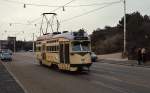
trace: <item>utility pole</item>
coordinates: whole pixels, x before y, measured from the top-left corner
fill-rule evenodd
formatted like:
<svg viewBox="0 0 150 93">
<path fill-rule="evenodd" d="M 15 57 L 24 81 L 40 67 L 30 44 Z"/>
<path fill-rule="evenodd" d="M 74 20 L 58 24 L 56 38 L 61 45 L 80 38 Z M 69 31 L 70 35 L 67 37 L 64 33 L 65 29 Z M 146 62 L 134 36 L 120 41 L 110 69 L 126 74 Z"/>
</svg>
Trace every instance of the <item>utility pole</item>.
<svg viewBox="0 0 150 93">
<path fill-rule="evenodd" d="M 16 51 L 16 40 L 14 38 L 14 54 Z"/>
<path fill-rule="evenodd" d="M 0 51 L 2 48 L 2 43 L 1 45 L 2 41 L 1 39 L 0 42 Z"/>
<path fill-rule="evenodd" d="M 34 45 L 35 47 L 34 42 L 34 32 L 33 34 L 33 54 L 34 52 L 35 48 Z"/>
<path fill-rule="evenodd" d="M 2 38 L 0 41 L 0 51 L 2 48 Z"/>
<path fill-rule="evenodd" d="M 127 52 L 126 49 L 126 0 L 123 1 L 124 5 L 124 42 L 123 53 L 124 58 L 125 57 Z"/>
</svg>

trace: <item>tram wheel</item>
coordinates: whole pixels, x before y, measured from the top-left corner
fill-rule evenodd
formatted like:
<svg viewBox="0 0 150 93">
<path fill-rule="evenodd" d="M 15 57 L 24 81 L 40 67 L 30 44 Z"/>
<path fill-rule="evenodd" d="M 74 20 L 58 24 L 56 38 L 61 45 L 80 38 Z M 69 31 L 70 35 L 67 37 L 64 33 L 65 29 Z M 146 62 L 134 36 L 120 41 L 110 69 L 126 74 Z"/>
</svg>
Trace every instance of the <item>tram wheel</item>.
<svg viewBox="0 0 150 93">
<path fill-rule="evenodd" d="M 41 60 L 39 60 L 39 63 L 42 67 L 43 65 L 43 64 Z"/>
<path fill-rule="evenodd" d="M 90 72 L 90 67 L 88 67 L 88 72 Z"/>
</svg>

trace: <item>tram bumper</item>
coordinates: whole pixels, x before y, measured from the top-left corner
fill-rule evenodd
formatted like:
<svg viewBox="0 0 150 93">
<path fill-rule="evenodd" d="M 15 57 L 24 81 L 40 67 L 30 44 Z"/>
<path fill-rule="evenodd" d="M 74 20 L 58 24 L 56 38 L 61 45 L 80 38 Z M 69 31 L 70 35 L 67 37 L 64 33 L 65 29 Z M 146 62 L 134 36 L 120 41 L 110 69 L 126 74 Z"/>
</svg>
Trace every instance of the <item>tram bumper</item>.
<svg viewBox="0 0 150 93">
<path fill-rule="evenodd" d="M 83 70 L 84 68 L 88 68 L 89 70 L 89 68 L 92 64 L 93 63 L 90 63 L 86 64 L 70 64 L 70 70 L 74 71 L 77 70 L 75 71 L 79 70 Z"/>
<path fill-rule="evenodd" d="M 89 64 L 70 64 L 70 67 L 89 67 L 93 64 L 91 63 L 87 63 Z"/>
</svg>

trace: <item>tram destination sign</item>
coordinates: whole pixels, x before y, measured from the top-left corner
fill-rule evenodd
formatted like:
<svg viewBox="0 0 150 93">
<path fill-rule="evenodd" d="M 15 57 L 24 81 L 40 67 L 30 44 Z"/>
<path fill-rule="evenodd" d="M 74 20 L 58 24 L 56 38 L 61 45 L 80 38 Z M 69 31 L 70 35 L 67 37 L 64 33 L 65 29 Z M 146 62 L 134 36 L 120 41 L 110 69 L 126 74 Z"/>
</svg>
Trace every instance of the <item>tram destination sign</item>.
<svg viewBox="0 0 150 93">
<path fill-rule="evenodd" d="M 88 40 L 88 37 L 79 36 L 77 36 L 73 38 L 75 39 L 73 40 Z"/>
</svg>

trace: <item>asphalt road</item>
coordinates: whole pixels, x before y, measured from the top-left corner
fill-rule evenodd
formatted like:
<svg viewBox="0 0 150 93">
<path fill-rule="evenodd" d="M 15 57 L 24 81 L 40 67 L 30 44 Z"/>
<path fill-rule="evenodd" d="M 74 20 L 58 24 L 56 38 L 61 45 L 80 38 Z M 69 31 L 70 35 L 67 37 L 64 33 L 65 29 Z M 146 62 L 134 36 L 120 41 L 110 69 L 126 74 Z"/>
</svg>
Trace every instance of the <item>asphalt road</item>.
<svg viewBox="0 0 150 93">
<path fill-rule="evenodd" d="M 121 65 L 111 64 L 103 62 L 103 63 L 98 62 L 93 64 L 89 73 L 84 72 L 82 73 L 73 73 L 61 72 L 61 71 L 46 67 L 41 66 L 37 63 L 36 63 L 32 54 L 30 53 L 16 53 L 14 56 L 14 60 L 11 62 L 4 63 L 8 70 L 17 78 L 27 91 L 29 93 L 150 93 L 150 68 L 138 67 L 125 66 Z"/>
</svg>

